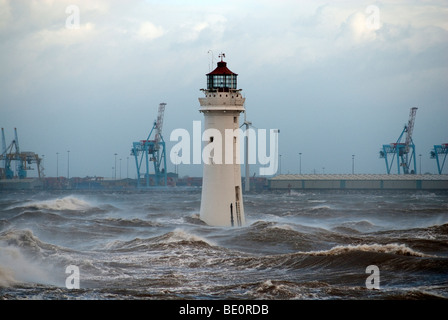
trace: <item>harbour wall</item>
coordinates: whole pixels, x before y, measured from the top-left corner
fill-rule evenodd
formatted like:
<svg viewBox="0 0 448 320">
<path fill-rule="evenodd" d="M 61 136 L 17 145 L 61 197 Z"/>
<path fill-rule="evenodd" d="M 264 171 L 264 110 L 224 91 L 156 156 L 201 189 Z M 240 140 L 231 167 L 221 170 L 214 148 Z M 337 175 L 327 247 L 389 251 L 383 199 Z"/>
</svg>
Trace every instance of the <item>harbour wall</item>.
<svg viewBox="0 0 448 320">
<path fill-rule="evenodd" d="M 285 189 L 294 189 L 298 190 L 315 189 L 333 189 L 376 190 L 448 190 L 448 175 L 411 175 L 407 176 L 393 175 L 368 175 L 368 178 L 364 175 L 280 175 L 268 180 L 268 189 L 272 190 Z"/>
<path fill-rule="evenodd" d="M 250 191 L 257 192 L 272 190 L 311 190 L 315 189 L 342 190 L 444 190 L 448 191 L 448 175 L 370 175 L 311 175 L 279 175 L 270 178 L 262 177 L 250 177 Z M 69 189 L 111 189 L 128 190 L 135 189 L 137 184 L 135 179 L 108 180 L 88 178 L 81 179 L 77 178 L 66 179 L 60 178 L 26 179 L 0 180 L 0 192 L 4 190 L 40 190 Z M 202 187 L 202 177 L 186 177 L 182 178 L 169 180 L 168 186 L 173 187 L 177 186 L 182 187 Z M 244 189 L 245 179 L 242 177 L 243 191 Z M 143 186 L 145 182 L 141 182 Z"/>
</svg>

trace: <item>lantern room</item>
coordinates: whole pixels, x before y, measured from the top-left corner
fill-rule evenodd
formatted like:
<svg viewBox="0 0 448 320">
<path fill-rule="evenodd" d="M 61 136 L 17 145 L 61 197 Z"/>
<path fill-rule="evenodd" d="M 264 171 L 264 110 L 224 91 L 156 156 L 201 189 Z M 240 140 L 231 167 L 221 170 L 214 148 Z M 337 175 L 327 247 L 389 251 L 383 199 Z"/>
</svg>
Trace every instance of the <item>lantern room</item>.
<svg viewBox="0 0 448 320">
<path fill-rule="evenodd" d="M 212 91 L 224 92 L 228 92 L 232 89 L 236 90 L 237 86 L 237 74 L 234 73 L 227 68 L 227 63 L 223 61 L 221 55 L 221 61 L 217 63 L 217 68 L 211 72 L 207 74 L 207 90 Z"/>
</svg>

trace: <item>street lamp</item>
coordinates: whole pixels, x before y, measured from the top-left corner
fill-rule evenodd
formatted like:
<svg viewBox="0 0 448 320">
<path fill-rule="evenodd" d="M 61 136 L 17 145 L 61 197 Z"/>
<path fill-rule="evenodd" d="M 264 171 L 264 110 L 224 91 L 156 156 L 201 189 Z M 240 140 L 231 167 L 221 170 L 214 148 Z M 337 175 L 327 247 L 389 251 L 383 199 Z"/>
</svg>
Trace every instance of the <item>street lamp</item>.
<svg viewBox="0 0 448 320">
<path fill-rule="evenodd" d="M 354 159 L 355 155 L 352 155 L 352 174 L 354 174 Z"/>
<path fill-rule="evenodd" d="M 299 153 L 299 174 L 302 174 L 301 169 L 301 157 L 302 153 Z"/>
<path fill-rule="evenodd" d="M 70 152 L 68 149 L 67 154 L 68 152 L 68 157 L 67 162 L 68 160 L 67 165 L 67 179 L 69 179 L 69 175 L 70 177 L 69 172 L 70 165 L 69 160 L 69 156 Z"/>
<path fill-rule="evenodd" d="M 117 162 L 116 164 L 117 158 L 116 160 L 117 153 L 113 154 L 115 155 L 115 159 L 114 174 L 114 180 L 116 180 L 116 170 L 117 164 L 116 166 Z"/>
<path fill-rule="evenodd" d="M 58 152 L 56 153 L 57 157 L 57 171 L 56 178 L 58 179 L 59 176 L 58 171 L 58 157 L 59 153 Z"/>
<path fill-rule="evenodd" d="M 420 169 L 419 167 L 420 175 L 422 171 L 421 170 L 421 158 L 422 154 L 419 154 L 419 161 L 420 159 L 419 163 L 420 161 L 419 165 Z"/>
</svg>

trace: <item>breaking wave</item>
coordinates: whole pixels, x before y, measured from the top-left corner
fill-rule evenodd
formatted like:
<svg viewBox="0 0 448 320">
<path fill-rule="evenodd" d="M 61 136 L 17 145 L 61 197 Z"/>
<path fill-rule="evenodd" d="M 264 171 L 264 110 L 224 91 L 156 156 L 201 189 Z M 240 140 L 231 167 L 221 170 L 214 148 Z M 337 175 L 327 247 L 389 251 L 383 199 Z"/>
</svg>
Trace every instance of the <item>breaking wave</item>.
<svg viewBox="0 0 448 320">
<path fill-rule="evenodd" d="M 57 246 L 45 243 L 41 241 L 33 234 L 31 230 L 9 230 L 0 234 L 0 287 L 6 287 L 22 283 L 37 283 L 51 285 L 61 285 L 60 281 L 54 279 L 54 275 L 52 269 L 52 265 L 45 264 L 45 255 L 60 252 Z"/>
<path fill-rule="evenodd" d="M 96 219 L 93 221 L 100 223 L 105 223 L 109 225 L 112 225 L 122 227 L 156 227 L 160 226 L 160 223 L 149 221 L 144 220 L 137 218 L 130 219 L 116 218 L 108 218 L 104 219 Z"/>
<path fill-rule="evenodd" d="M 403 244 L 387 244 L 383 245 L 379 244 L 360 244 L 358 245 L 342 245 L 336 246 L 328 250 L 323 250 L 307 252 L 302 252 L 302 254 L 306 254 L 316 256 L 331 256 L 345 254 L 351 252 L 363 252 L 386 253 L 406 256 L 425 257 L 433 257 L 433 256 L 416 251 L 410 248 Z"/>
<path fill-rule="evenodd" d="M 156 238 L 154 238 L 155 242 L 160 243 L 183 243 L 187 242 L 192 243 L 204 243 L 210 246 L 211 246 L 215 245 L 210 241 L 200 236 L 193 234 L 190 233 L 182 229 L 178 228 L 173 231 Z"/>
<path fill-rule="evenodd" d="M 128 241 L 122 241 L 118 240 L 108 243 L 105 247 L 105 249 L 112 250 L 124 250 L 128 251 L 135 250 L 151 249 L 167 247 L 176 247 L 187 246 L 200 248 L 201 247 L 211 247 L 216 245 L 213 242 L 197 235 L 192 234 L 182 229 L 177 228 L 175 230 L 156 237 L 144 239 L 138 238 Z"/>
<path fill-rule="evenodd" d="M 36 201 L 25 204 L 19 207 L 22 207 L 40 210 L 43 209 L 47 210 L 62 211 L 86 211 L 95 208 L 92 204 L 82 199 L 72 196 L 66 196 L 66 197 L 48 200 L 40 201 Z"/>
</svg>

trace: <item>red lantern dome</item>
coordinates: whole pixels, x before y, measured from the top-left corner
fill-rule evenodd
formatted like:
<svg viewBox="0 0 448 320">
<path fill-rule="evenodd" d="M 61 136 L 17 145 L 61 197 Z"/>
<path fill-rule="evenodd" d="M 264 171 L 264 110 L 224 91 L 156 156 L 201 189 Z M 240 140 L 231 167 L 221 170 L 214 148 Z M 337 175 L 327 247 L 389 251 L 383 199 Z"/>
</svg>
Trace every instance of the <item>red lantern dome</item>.
<svg viewBox="0 0 448 320">
<path fill-rule="evenodd" d="M 222 60 L 223 55 L 221 55 L 221 61 L 217 63 L 217 68 L 211 72 L 207 74 L 207 90 L 211 91 L 228 92 L 232 89 L 237 89 L 237 74 L 230 71 L 227 67 L 227 63 Z"/>
</svg>

